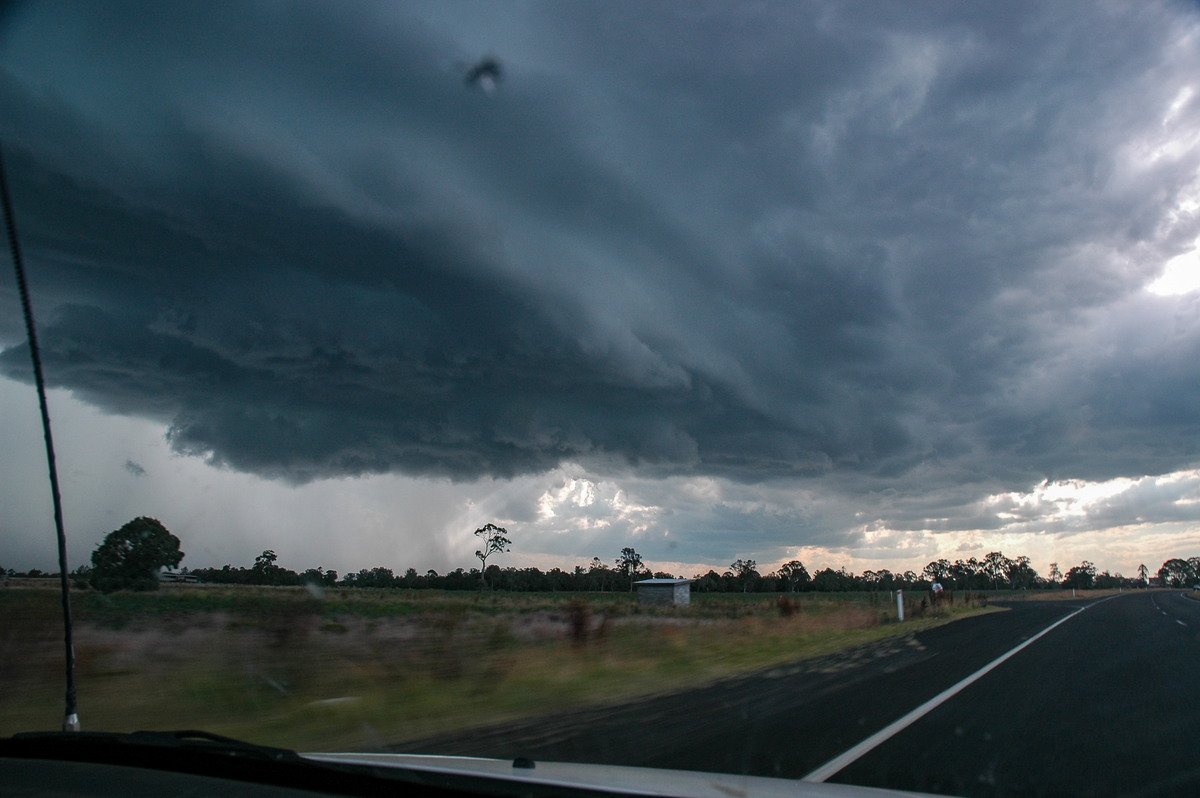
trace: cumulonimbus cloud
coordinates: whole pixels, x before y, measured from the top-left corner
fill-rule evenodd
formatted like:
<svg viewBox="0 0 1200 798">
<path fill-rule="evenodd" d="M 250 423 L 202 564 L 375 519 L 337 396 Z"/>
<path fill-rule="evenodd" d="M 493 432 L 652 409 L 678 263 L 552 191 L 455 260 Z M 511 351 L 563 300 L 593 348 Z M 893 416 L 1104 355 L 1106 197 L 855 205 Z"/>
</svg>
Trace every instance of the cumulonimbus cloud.
<svg viewBox="0 0 1200 798">
<path fill-rule="evenodd" d="M 48 379 L 103 409 L 162 420 L 176 449 L 239 470 L 295 481 L 390 471 L 465 479 L 545 471 L 565 461 L 650 475 L 720 475 L 744 482 L 859 474 L 861 486 L 893 478 L 917 494 L 932 485 L 1028 486 L 1046 478 L 1163 473 L 1195 459 L 1200 406 L 1178 401 L 1198 388 L 1196 311 L 1186 298 L 1142 296 L 1140 289 L 1196 236 L 1197 105 L 1186 95 L 1200 58 L 1180 43 L 1197 32 L 1196 12 L 1164 2 L 1144 11 L 1030 5 L 980 14 L 895 8 L 861 19 L 863 9 L 815 2 L 812 15 L 787 7 L 734 11 L 746 35 L 728 36 L 724 20 L 665 7 L 569 5 L 523 21 L 546 41 L 545 50 L 504 53 L 505 81 L 489 93 L 467 91 L 454 65 L 473 56 L 435 12 L 421 20 L 381 6 L 346 9 L 333 20 L 318 6 L 298 6 L 283 25 L 270 6 L 249 8 L 238 31 L 217 25 L 220 13 L 94 9 L 63 30 L 36 8 L 10 19 L 0 87 L 1 127 L 42 325 Z M 28 379 L 18 328 L 5 325 L 4 374 Z M 598 14 L 615 14 L 635 36 L 588 24 Z M 1061 24 L 1077 11 L 1089 25 Z"/>
</svg>

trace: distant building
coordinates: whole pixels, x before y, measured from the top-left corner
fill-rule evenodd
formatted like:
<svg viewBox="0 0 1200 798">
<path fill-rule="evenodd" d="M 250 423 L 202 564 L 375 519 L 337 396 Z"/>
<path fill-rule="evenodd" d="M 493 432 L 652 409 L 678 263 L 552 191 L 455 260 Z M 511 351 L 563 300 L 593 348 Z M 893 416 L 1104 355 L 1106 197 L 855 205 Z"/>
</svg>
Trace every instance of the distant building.
<svg viewBox="0 0 1200 798">
<path fill-rule="evenodd" d="M 198 583 L 199 579 L 195 576 L 191 574 L 187 574 L 176 572 L 165 571 L 158 574 L 158 578 L 160 582 L 177 583 Z"/>
<path fill-rule="evenodd" d="M 690 602 L 690 596 L 692 579 L 675 579 L 653 578 L 639 581 L 635 583 L 639 604 L 649 606 L 688 606 Z"/>
</svg>

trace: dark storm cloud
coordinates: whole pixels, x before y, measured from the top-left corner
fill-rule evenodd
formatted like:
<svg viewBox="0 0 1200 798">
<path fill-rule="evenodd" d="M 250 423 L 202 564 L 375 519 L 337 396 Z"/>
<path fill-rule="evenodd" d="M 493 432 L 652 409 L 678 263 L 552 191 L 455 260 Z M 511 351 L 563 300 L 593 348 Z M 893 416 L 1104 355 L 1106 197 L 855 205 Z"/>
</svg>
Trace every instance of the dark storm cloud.
<svg viewBox="0 0 1200 798">
<path fill-rule="evenodd" d="M 1192 311 L 1167 298 L 1121 304 L 1200 232 L 1182 203 L 1195 188 L 1195 148 L 1152 159 L 1169 132 L 1163 118 L 1200 61 L 1177 41 L 1197 24 L 1188 8 L 1168 3 L 1124 8 L 1008 3 L 984 10 L 952 4 L 776 4 L 747 9 L 694 4 L 599 3 L 512 7 L 486 51 L 474 49 L 494 7 L 333 5 L 171 7 L 108 4 L 60 19 L 37 3 L 10 19 L 0 85 L 1 127 L 41 314 L 48 378 L 105 410 L 163 420 L 174 448 L 237 469 L 296 481 L 386 471 L 468 478 L 542 471 L 564 460 L 652 476 L 713 473 L 745 482 L 826 475 L 830 489 L 852 492 L 887 482 L 912 496 L 949 483 L 972 495 L 1061 477 L 1159 473 L 1193 462 L 1200 444 L 1196 362 L 1198 329 L 1130 325 L 1138 346 L 1095 350 L 1115 315 Z M 464 86 L 460 67 L 494 51 L 504 64 L 504 81 L 488 94 Z M 23 379 L 28 358 L 15 327 L 5 326 L 4 373 Z M 1191 100 L 1176 108 L 1180 130 L 1199 121 Z M 484 16 L 460 39 L 451 22 Z M 791 521 L 764 515 L 764 530 Z"/>
</svg>

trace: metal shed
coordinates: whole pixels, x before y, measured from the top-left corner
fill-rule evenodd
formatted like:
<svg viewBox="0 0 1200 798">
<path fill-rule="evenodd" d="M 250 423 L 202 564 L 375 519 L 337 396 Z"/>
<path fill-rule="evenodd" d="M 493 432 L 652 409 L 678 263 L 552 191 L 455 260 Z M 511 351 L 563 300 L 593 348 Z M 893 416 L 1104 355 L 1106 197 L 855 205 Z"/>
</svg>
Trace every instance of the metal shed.
<svg viewBox="0 0 1200 798">
<path fill-rule="evenodd" d="M 653 578 L 639 581 L 635 583 L 639 604 L 650 606 L 687 606 L 690 602 L 690 586 L 694 579 L 675 579 Z"/>
</svg>

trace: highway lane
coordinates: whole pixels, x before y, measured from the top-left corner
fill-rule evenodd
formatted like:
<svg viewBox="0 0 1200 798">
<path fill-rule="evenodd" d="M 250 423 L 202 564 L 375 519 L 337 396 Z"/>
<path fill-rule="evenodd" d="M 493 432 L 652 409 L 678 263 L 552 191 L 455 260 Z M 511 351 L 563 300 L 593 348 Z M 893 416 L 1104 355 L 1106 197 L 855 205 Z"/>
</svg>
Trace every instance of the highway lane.
<svg viewBox="0 0 1200 798">
<path fill-rule="evenodd" d="M 1200 788 L 1200 746 L 1195 715 L 1200 708 L 1200 604 L 1173 591 L 1127 593 L 1101 601 L 1014 602 L 1006 612 L 973 618 L 833 656 L 726 681 L 700 689 L 393 746 L 399 751 L 632 765 L 795 778 L 802 778 L 1022 645 L 1029 644 L 879 746 L 827 777 L 829 781 L 966 796 L 1019 795 L 1174 795 Z"/>
<path fill-rule="evenodd" d="M 1195 792 L 1200 785 L 1200 740 L 1196 715 L 1200 707 L 1200 603 L 1184 597 L 1180 591 L 1127 594 L 1087 608 L 903 731 L 831 777 L 830 781 L 969 796 L 1016 795 L 1175 795 Z"/>
<path fill-rule="evenodd" d="M 1017 602 L 1006 612 L 977 617 L 815 661 L 799 663 L 689 691 L 426 740 L 404 742 L 390 747 L 398 751 L 617 764 L 800 778 L 924 702 L 973 673 L 1079 607 L 1083 602 Z M 889 778 L 891 767 L 875 768 L 873 778 Z"/>
</svg>

